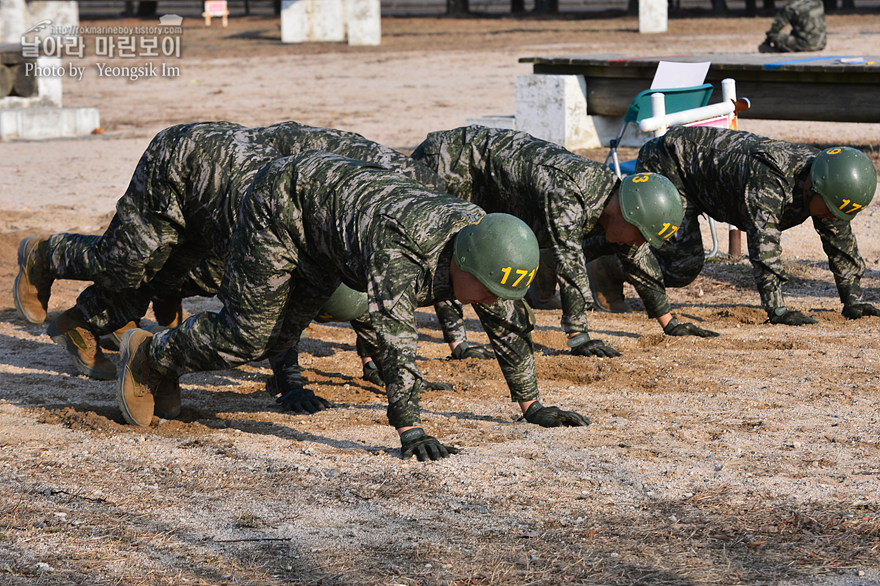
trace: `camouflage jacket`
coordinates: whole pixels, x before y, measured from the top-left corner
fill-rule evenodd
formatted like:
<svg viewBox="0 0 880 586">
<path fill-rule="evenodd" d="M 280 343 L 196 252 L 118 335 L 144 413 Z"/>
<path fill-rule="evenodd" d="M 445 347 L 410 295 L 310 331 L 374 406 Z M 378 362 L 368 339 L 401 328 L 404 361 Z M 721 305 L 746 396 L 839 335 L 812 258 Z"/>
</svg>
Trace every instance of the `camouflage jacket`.
<svg viewBox="0 0 880 586">
<path fill-rule="evenodd" d="M 138 169 L 150 173 L 143 177 L 136 173 L 130 187 L 140 197 L 120 199 L 118 205 L 136 205 L 145 222 L 162 221 L 174 224 L 187 243 L 186 254 L 195 259 L 203 257 L 223 258 L 235 224 L 241 199 L 259 168 L 267 162 L 282 156 L 273 146 L 263 141 L 253 129 L 227 122 L 208 122 L 173 126 L 159 133 L 144 154 Z M 152 202 L 155 194 L 170 190 L 175 196 Z"/>
<path fill-rule="evenodd" d="M 775 308 L 785 306 L 781 287 L 787 280 L 781 258 L 781 232 L 809 219 L 809 195 L 803 192 L 812 162 L 820 151 L 809 146 L 770 139 L 745 132 L 706 127 L 674 127 L 663 136 L 647 142 L 640 151 L 636 168 L 663 174 L 673 182 L 690 205 L 718 221 L 731 224 L 746 232 L 749 252 L 763 307 L 770 313 Z M 861 298 L 860 281 L 865 269 L 849 221 L 813 218 L 813 224 L 821 239 L 842 301 L 846 304 Z M 654 265 L 635 288 L 645 290 L 643 298 L 652 296 L 665 298 L 662 276 L 654 260 Z M 646 255 L 643 260 L 649 264 L 653 255 Z"/>
<path fill-rule="evenodd" d="M 237 216 L 242 197 L 258 169 L 268 161 L 314 149 L 322 150 L 373 163 L 430 186 L 440 188 L 443 183 L 436 174 L 405 155 L 353 132 L 308 126 L 291 121 L 260 128 L 250 128 L 228 122 L 207 122 L 174 126 L 159 133 L 144 156 L 163 162 L 163 168 L 154 170 L 148 180 L 165 182 L 178 194 L 177 201 L 180 208 L 156 211 L 178 223 L 188 239 L 187 252 L 199 266 L 190 275 L 191 280 L 202 273 L 213 275 L 213 279 L 197 279 L 201 295 L 216 293 L 214 282 L 222 279 L 222 262 Z M 172 157 L 160 156 L 155 149 L 166 149 L 173 152 Z M 139 191 L 148 195 L 152 188 L 145 182 Z M 141 180 L 135 175 L 133 182 Z M 146 209 L 148 204 L 139 204 Z"/>
<path fill-rule="evenodd" d="M 298 156 L 279 159 L 263 167 L 242 205 L 240 219 L 232 239 L 226 274 L 220 296 L 225 311 L 205 331 L 233 322 L 237 333 L 260 339 L 246 342 L 250 347 L 268 349 L 285 336 L 296 341 L 340 282 L 367 293 L 370 319 L 377 335 L 380 358 L 385 369 L 389 422 L 396 428 L 420 423 L 418 396 L 425 384 L 416 366 L 417 333 L 414 310 L 454 296 L 449 272 L 454 234 L 481 217 L 485 212 L 472 204 L 435 191 L 374 165 L 323 152 L 309 151 Z M 514 400 L 525 401 L 538 397 L 531 332 L 534 325 L 522 302 L 500 301 L 492 306 L 474 305 L 476 311 L 490 339 Z M 187 365 L 163 363 L 164 367 L 182 372 Z M 221 358 L 204 355 L 201 367 Z"/>
<path fill-rule="evenodd" d="M 349 158 L 369 162 L 402 175 L 438 191 L 444 191 L 442 179 L 435 173 L 411 158 L 395 150 L 368 139 L 357 133 L 335 129 L 308 126 L 289 121 L 257 129 L 260 135 L 285 156 L 297 155 L 309 150 L 319 150 L 339 154 Z"/>
<path fill-rule="evenodd" d="M 516 216 L 528 224 L 534 231 L 542 248 L 552 248 L 557 273 L 563 310 L 562 327 L 566 332 L 587 331 L 586 313 L 591 299 L 582 244 L 587 237 L 605 233 L 597 221 L 617 183 L 614 173 L 605 166 L 576 155 L 557 145 L 533 137 L 523 132 L 474 126 L 470 126 L 430 134 L 411 156 L 442 176 L 449 193 L 478 205 L 488 213 L 501 212 Z"/>
<path fill-rule="evenodd" d="M 787 27 L 791 27 L 790 34 L 799 50 L 822 50 L 826 44 L 826 25 L 823 0 L 792 0 L 778 12 L 767 34 L 771 38 Z"/>
</svg>

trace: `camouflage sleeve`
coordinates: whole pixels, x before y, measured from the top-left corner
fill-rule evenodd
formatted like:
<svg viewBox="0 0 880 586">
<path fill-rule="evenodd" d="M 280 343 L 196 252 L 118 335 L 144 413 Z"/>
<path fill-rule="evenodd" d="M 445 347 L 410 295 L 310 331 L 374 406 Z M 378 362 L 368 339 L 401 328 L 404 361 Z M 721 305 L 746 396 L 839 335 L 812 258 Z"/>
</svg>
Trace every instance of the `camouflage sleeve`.
<svg viewBox="0 0 880 586">
<path fill-rule="evenodd" d="M 825 219 L 813 218 L 813 224 L 820 237 L 825 252 L 829 260 L 829 265 L 833 275 L 841 300 L 844 306 L 861 301 L 862 292 L 860 282 L 865 270 L 865 263 L 859 253 L 855 237 L 850 222 L 836 219 Z"/>
<path fill-rule="evenodd" d="M 463 308 L 460 303 L 454 300 L 444 300 L 436 303 L 434 307 L 445 342 L 449 344 L 459 341 L 465 341 L 467 337 L 463 314 Z"/>
<path fill-rule="evenodd" d="M 489 338 L 510 391 L 512 400 L 518 402 L 538 399 L 538 390 L 535 372 L 534 347 L 531 334 L 535 324 L 534 315 L 529 307 L 522 301 L 508 301 L 500 300 L 491 306 L 479 304 L 473 306 Z"/>
<path fill-rule="evenodd" d="M 767 32 L 768 35 L 776 34 L 791 24 L 791 8 L 788 4 L 778 12 L 772 23 L 770 28 Z"/>
<path fill-rule="evenodd" d="M 753 224 L 746 231 L 749 254 L 749 259 L 753 266 L 753 271 L 761 299 L 762 306 L 769 315 L 777 308 L 785 306 L 782 290 L 782 286 L 787 280 L 787 276 L 784 270 L 781 258 L 781 233 L 778 227 L 778 218 L 773 210 L 759 204 L 768 200 L 779 199 L 774 196 L 758 195 L 752 201 L 760 202 L 754 213 Z"/>
<path fill-rule="evenodd" d="M 550 234 L 563 313 L 561 323 L 564 332 L 588 332 L 587 312 L 591 299 L 586 267 L 586 260 L 582 246 L 586 219 L 583 205 L 566 197 L 549 197 L 545 209 L 545 223 Z"/>
<path fill-rule="evenodd" d="M 671 312 L 671 307 L 666 293 L 663 275 L 659 262 L 651 250 L 649 244 L 638 247 L 634 247 L 624 254 L 618 254 L 626 280 L 632 284 L 646 308 L 647 315 L 652 318 L 657 318 Z"/>
<path fill-rule="evenodd" d="M 416 367 L 417 333 L 414 313 L 416 306 L 414 293 L 412 287 L 421 280 L 421 267 L 401 251 L 392 249 L 386 249 L 375 252 L 369 261 L 367 291 L 371 324 L 376 334 L 378 347 L 385 380 L 388 403 L 387 413 L 390 424 L 396 428 L 406 427 L 420 424 L 419 394 L 425 385 L 422 376 Z"/>
</svg>

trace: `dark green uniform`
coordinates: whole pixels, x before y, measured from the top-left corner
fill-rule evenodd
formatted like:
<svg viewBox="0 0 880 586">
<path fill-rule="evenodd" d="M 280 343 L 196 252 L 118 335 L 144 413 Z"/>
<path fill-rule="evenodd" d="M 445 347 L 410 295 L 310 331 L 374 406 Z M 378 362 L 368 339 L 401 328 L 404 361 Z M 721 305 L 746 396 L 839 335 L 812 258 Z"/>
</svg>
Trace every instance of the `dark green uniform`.
<svg viewBox="0 0 880 586">
<path fill-rule="evenodd" d="M 178 327 L 155 336 L 147 353 L 155 366 L 178 375 L 188 372 L 225 368 L 267 356 L 274 349 L 296 340 L 340 283 L 367 293 L 371 323 L 377 335 L 380 358 L 385 369 L 389 422 L 396 428 L 419 424 L 418 394 L 425 384 L 415 364 L 417 339 L 414 309 L 454 298 L 449 270 L 455 234 L 485 214 L 478 206 L 435 191 L 376 166 L 328 153 L 313 151 L 271 162 L 260 170 L 241 207 L 240 217 L 230 244 L 225 276 L 218 295 L 224 309 L 191 316 Z M 527 401 L 537 398 L 530 314 L 521 302 L 500 301 L 492 306 L 474 306 L 490 339 L 514 400 Z"/>
<path fill-rule="evenodd" d="M 227 122 L 178 125 L 161 131 L 152 141 L 139 162 L 127 190 L 117 203 L 115 215 L 102 237 L 71 234 L 55 234 L 49 238 L 49 270 L 56 278 L 94 281 L 77 299 L 77 307 L 95 334 L 108 333 L 143 315 L 151 297 L 178 290 L 185 281 L 191 289 L 215 288 L 219 277 L 214 272 L 222 263 L 242 196 L 259 168 L 264 164 L 283 155 L 251 129 Z"/>
<path fill-rule="evenodd" d="M 605 234 L 598 220 L 617 183 L 614 173 L 604 165 L 574 154 L 555 144 L 535 138 L 523 132 L 474 126 L 431 133 L 411 156 L 442 176 L 449 193 L 479 205 L 488 213 L 501 212 L 517 216 L 533 229 L 542 248 L 551 249 L 559 284 L 563 312 L 562 327 L 567 332 L 587 332 L 586 312 L 591 302 L 583 243 L 588 237 Z M 623 256 L 635 254 L 635 250 L 628 247 L 614 247 Z"/>
<path fill-rule="evenodd" d="M 641 148 L 637 162 L 637 170 L 656 172 L 669 178 L 686 200 L 685 217 L 678 231 L 663 248 L 644 256 L 638 266 L 625 267 L 641 296 L 649 305 L 649 315 L 656 317 L 669 311 L 664 286 L 681 287 L 693 281 L 702 269 L 704 254 L 697 216 L 704 213 L 718 221 L 728 223 L 744 231 L 747 237 L 749 253 L 764 309 L 771 315 L 776 308 L 785 307 L 781 288 L 787 279 L 781 260 L 781 232 L 810 219 L 809 202 L 812 192 L 804 194 L 804 185 L 810 174 L 810 167 L 819 150 L 808 146 L 771 139 L 740 131 L 705 127 L 674 127 L 663 136 L 648 142 Z M 821 240 L 842 301 L 846 305 L 858 302 L 861 297 L 860 281 L 865 269 L 849 222 L 844 220 L 813 218 L 813 224 Z"/>
<path fill-rule="evenodd" d="M 826 26 L 823 0 L 793 0 L 779 11 L 766 35 L 766 43 L 775 52 L 790 52 L 819 51 L 825 48 L 826 42 Z M 781 32 L 789 26 L 790 32 Z"/>
<path fill-rule="evenodd" d="M 250 128 L 226 122 L 183 124 L 163 130 L 155 137 L 140 160 L 125 195 L 118 201 L 116 214 L 103 236 L 56 234 L 49 239 L 49 270 L 59 278 L 94 281 L 77 300 L 77 307 L 95 334 L 106 334 L 144 315 L 151 297 L 213 296 L 218 291 L 225 266 L 225 254 L 243 195 L 257 170 L 268 161 L 314 149 L 324 150 L 375 163 L 440 190 L 443 183 L 436 174 L 401 153 L 367 139 L 357 133 L 286 122 L 262 128 Z M 451 335 L 464 337 L 464 323 L 459 322 Z"/>
</svg>

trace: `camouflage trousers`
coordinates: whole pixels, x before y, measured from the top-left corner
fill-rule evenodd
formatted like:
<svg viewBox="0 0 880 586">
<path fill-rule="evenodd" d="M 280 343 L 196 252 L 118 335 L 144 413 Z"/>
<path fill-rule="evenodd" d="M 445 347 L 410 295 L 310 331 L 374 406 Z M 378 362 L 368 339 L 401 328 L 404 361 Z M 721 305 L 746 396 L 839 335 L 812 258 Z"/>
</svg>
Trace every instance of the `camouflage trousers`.
<svg viewBox="0 0 880 586">
<path fill-rule="evenodd" d="M 824 41 L 820 46 L 815 42 L 810 41 L 785 33 L 774 33 L 776 34 L 767 33 L 767 41 L 775 52 L 801 52 L 822 50 L 825 45 Z"/>
<path fill-rule="evenodd" d="M 265 259 L 243 258 L 238 262 L 229 264 L 216 296 L 223 306 L 219 312 L 207 311 L 190 316 L 177 327 L 155 335 L 148 352 L 154 363 L 167 372 L 181 375 L 185 373 L 224 369 L 267 358 L 273 362 L 273 369 L 296 364 L 296 347 L 303 331 L 316 316 L 340 283 L 338 275 L 327 275 L 327 266 L 302 259 L 296 267 L 292 267 L 284 284 L 261 280 Z M 291 251 L 295 257 L 300 251 Z"/>
<path fill-rule="evenodd" d="M 55 234 L 48 241 L 48 267 L 55 278 L 90 281 L 94 283 L 78 297 L 76 305 L 95 334 L 107 334 L 134 319 L 143 317 L 151 297 L 165 298 L 187 294 L 214 294 L 222 276 L 222 263 L 210 248 L 186 241 L 181 218 L 175 213 L 179 188 L 168 178 L 170 169 L 177 164 L 175 154 L 181 127 L 174 127 L 158 133 L 140 160 L 127 190 L 117 203 L 115 215 L 103 235 Z"/>
</svg>

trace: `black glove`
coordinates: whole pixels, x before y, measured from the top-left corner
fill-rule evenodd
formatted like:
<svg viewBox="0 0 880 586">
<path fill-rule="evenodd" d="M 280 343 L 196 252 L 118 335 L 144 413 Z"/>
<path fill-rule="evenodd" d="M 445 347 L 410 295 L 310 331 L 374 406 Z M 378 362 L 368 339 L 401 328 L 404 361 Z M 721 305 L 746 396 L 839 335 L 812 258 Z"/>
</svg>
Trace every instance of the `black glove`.
<svg viewBox="0 0 880 586">
<path fill-rule="evenodd" d="M 587 333 L 581 333 L 569 339 L 567 343 L 571 350 L 572 354 L 579 356 L 588 356 L 607 357 L 611 358 L 621 356 L 620 352 L 598 340 L 591 340 Z"/>
<path fill-rule="evenodd" d="M 524 415 L 527 422 L 545 427 L 554 427 L 565 426 L 569 427 L 590 425 L 591 421 L 587 418 L 576 412 L 572 411 L 564 411 L 555 406 L 549 407 L 545 407 L 538 401 L 536 401 L 529 406 Z"/>
<path fill-rule="evenodd" d="M 720 334 L 711 330 L 703 329 L 691 323 L 679 323 L 676 318 L 672 318 L 663 329 L 665 334 L 671 336 L 694 336 L 706 338 L 709 337 L 719 337 Z"/>
<path fill-rule="evenodd" d="M 314 413 L 332 407 L 332 403 L 314 394 L 311 390 L 304 388 L 302 379 L 298 372 L 279 375 L 272 375 L 267 381 L 267 390 L 274 396 L 280 395 L 275 401 L 282 405 L 283 409 L 301 413 Z"/>
<path fill-rule="evenodd" d="M 363 380 L 365 380 L 379 386 L 386 386 L 380 372 L 376 364 L 372 359 L 363 365 Z"/>
<path fill-rule="evenodd" d="M 880 309 L 873 305 L 868 303 L 851 303 L 853 304 L 844 305 L 842 312 L 843 316 L 848 319 L 859 319 L 868 316 L 880 316 Z"/>
<path fill-rule="evenodd" d="M 307 413 L 312 414 L 332 407 L 332 403 L 321 397 L 314 394 L 311 390 L 301 387 L 290 389 L 275 401 L 282 405 L 283 409 L 293 411 L 297 413 Z"/>
<path fill-rule="evenodd" d="M 484 346 L 477 345 L 473 345 L 466 341 L 463 341 L 455 347 L 452 351 L 451 357 L 454 359 L 464 359 L 468 358 L 485 359 L 491 359 L 495 357 L 495 355 L 492 349 Z"/>
<path fill-rule="evenodd" d="M 452 454 L 456 454 L 460 451 L 452 446 L 445 446 L 439 442 L 436 438 L 426 434 L 421 426 L 407 430 L 400 434 L 402 459 L 407 459 L 414 455 L 421 461 L 437 460 L 448 457 Z"/>
<path fill-rule="evenodd" d="M 798 311 L 792 310 L 788 310 L 783 307 L 777 307 L 772 313 L 769 320 L 771 324 L 780 324 L 794 326 L 798 326 L 816 324 L 817 321 Z"/>
</svg>

